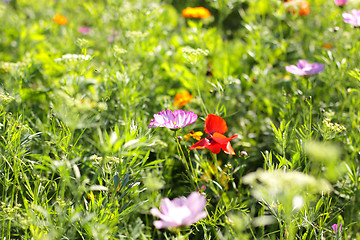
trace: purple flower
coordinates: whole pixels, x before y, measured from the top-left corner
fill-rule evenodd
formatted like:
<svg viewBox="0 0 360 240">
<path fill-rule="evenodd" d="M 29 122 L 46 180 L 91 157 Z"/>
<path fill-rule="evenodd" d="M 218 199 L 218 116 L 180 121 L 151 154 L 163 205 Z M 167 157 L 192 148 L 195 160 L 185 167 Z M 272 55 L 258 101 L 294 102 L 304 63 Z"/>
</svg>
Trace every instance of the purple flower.
<svg viewBox="0 0 360 240">
<path fill-rule="evenodd" d="M 334 0 L 335 4 L 338 6 L 342 6 L 347 4 L 348 0 Z"/>
<path fill-rule="evenodd" d="M 3 0 L 3 3 L 9 3 L 11 1 L 9 0 Z"/>
<path fill-rule="evenodd" d="M 338 224 L 333 224 L 332 227 L 335 233 L 336 235 L 338 231 Z M 341 232 L 342 223 L 339 223 L 339 232 Z"/>
<path fill-rule="evenodd" d="M 296 75 L 309 75 L 316 74 L 324 70 L 324 64 L 316 63 L 311 64 L 309 63 L 305 60 L 299 60 L 297 64 L 298 65 L 293 65 L 287 66 L 285 67 L 286 71 L 292 73 Z"/>
<path fill-rule="evenodd" d="M 171 227 L 172 228 L 176 228 L 182 226 L 189 226 L 194 223 L 206 217 L 207 213 L 205 210 L 206 202 L 206 198 L 198 192 L 192 192 L 187 198 L 183 197 L 177 198 L 171 200 L 167 198 L 162 199 L 160 203 L 160 208 L 161 212 L 156 208 L 152 208 L 150 211 L 152 215 L 161 219 L 153 222 L 153 225 L 158 229 Z"/>
<path fill-rule="evenodd" d="M 188 112 L 181 110 L 174 110 L 173 112 L 170 110 L 166 110 L 154 115 L 154 119 L 152 119 L 148 127 L 150 128 L 161 127 L 165 127 L 171 129 L 176 129 L 181 128 L 193 123 L 197 120 L 197 115 L 193 112 Z"/>
<path fill-rule="evenodd" d="M 90 34 L 91 30 L 91 28 L 83 26 L 79 26 L 81 27 L 78 27 L 78 32 L 82 34 L 86 35 Z"/>
<path fill-rule="evenodd" d="M 345 24 L 346 23 L 347 23 L 351 24 L 356 27 L 360 26 L 360 10 L 353 9 L 351 12 L 352 13 L 343 12 L 342 16 L 343 16 Z"/>
</svg>

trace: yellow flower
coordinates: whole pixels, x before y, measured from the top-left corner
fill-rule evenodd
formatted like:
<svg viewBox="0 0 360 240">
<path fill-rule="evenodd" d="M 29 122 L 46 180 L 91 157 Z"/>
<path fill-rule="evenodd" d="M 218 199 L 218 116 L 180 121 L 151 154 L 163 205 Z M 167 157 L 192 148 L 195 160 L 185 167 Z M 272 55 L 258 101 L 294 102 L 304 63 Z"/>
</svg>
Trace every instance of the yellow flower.
<svg viewBox="0 0 360 240">
<path fill-rule="evenodd" d="M 187 141 L 188 141 L 190 137 L 193 137 L 194 139 L 199 141 L 200 140 L 202 135 L 203 135 L 203 133 L 199 131 L 198 132 L 192 131 L 189 132 L 189 133 L 184 136 L 186 142 Z"/>
<path fill-rule="evenodd" d="M 193 97 L 194 96 L 190 94 L 190 93 L 186 91 L 186 92 L 181 93 L 177 93 L 175 96 L 174 100 L 175 102 L 174 101 L 174 106 L 177 107 L 181 108 L 187 103 L 191 101 Z"/>
<path fill-rule="evenodd" d="M 196 8 L 186 7 L 182 12 L 182 16 L 185 18 L 199 18 L 203 19 L 207 18 L 211 16 L 210 12 L 206 8 L 202 7 L 194 7 Z"/>
<path fill-rule="evenodd" d="M 68 23 L 68 19 L 64 16 L 59 14 L 55 14 L 53 18 L 53 20 L 56 24 L 61 25 L 66 25 Z"/>
</svg>

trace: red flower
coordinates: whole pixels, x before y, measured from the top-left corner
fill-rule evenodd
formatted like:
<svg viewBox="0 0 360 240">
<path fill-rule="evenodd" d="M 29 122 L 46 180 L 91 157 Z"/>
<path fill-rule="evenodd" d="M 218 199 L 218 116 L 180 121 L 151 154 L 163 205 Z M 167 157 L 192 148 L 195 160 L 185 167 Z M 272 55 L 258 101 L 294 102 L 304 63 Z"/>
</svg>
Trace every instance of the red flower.
<svg viewBox="0 0 360 240">
<path fill-rule="evenodd" d="M 229 138 L 223 135 L 228 129 L 225 120 L 218 116 L 217 115 L 209 114 L 205 121 L 205 127 L 204 131 L 211 136 L 206 138 L 202 139 L 190 147 L 190 150 L 195 149 L 210 149 L 213 153 L 218 154 L 221 149 L 226 153 L 232 155 L 236 155 L 230 143 L 231 140 L 238 137 L 238 135 L 234 135 Z"/>
</svg>

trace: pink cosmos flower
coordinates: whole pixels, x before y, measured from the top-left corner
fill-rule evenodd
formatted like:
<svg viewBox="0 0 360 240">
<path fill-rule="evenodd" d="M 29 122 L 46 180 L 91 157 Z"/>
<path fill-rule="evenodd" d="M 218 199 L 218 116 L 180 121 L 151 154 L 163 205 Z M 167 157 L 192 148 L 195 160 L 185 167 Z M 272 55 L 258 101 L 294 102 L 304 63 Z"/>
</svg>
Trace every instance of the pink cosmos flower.
<svg viewBox="0 0 360 240">
<path fill-rule="evenodd" d="M 177 198 L 171 200 L 167 198 L 162 199 L 160 203 L 160 210 L 156 208 L 152 208 L 150 211 L 152 215 L 161 219 L 153 222 L 153 225 L 158 229 L 171 227 L 172 228 L 176 228 L 182 226 L 189 226 L 194 223 L 206 217 L 207 213 L 205 210 L 206 202 L 206 198 L 198 192 L 192 192 L 187 198 L 183 197 Z"/>
<path fill-rule="evenodd" d="M 193 123 L 197 120 L 197 116 L 194 112 L 190 111 L 189 112 L 181 110 L 174 110 L 173 112 L 170 110 L 166 110 L 154 115 L 154 119 L 152 119 L 148 127 L 151 128 L 161 127 L 165 127 L 171 129 L 176 129 L 181 128 Z"/>
<path fill-rule="evenodd" d="M 316 74 L 324 70 L 324 64 L 316 63 L 311 64 L 309 63 L 305 60 L 299 60 L 297 64 L 298 65 L 293 65 L 287 66 L 285 67 L 286 71 L 292 73 L 296 75 L 309 75 Z"/>
<path fill-rule="evenodd" d="M 360 26 L 360 10 L 353 9 L 351 12 L 352 13 L 343 12 L 342 16 L 343 16 L 344 19 L 342 20 L 346 23 L 347 23 L 351 24 L 356 27 Z"/>
<path fill-rule="evenodd" d="M 336 235 L 338 231 L 338 224 L 333 224 L 332 227 L 335 233 Z M 339 232 L 341 232 L 342 223 L 340 223 L 339 226 Z"/>
<path fill-rule="evenodd" d="M 334 0 L 335 4 L 338 6 L 342 6 L 347 4 L 348 0 Z"/>
<path fill-rule="evenodd" d="M 78 27 L 78 32 L 82 34 L 86 35 L 90 34 L 91 30 L 91 28 L 83 26 L 79 26 L 81 27 Z"/>
</svg>

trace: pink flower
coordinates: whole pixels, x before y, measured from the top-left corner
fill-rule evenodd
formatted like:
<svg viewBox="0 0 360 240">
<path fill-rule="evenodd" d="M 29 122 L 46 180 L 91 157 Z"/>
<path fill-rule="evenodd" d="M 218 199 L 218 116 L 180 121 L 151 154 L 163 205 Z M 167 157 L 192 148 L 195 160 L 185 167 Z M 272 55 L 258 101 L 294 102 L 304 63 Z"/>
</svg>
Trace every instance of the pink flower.
<svg viewBox="0 0 360 240">
<path fill-rule="evenodd" d="M 351 24 L 356 27 L 360 26 L 360 10 L 353 9 L 351 12 L 352 13 L 343 12 L 342 16 L 343 16 L 344 19 L 342 20 L 346 23 L 347 23 Z"/>
<path fill-rule="evenodd" d="M 342 6 L 347 4 L 348 0 L 334 0 L 335 4 L 338 6 Z"/>
<path fill-rule="evenodd" d="M 148 127 L 151 128 L 161 127 L 165 127 L 171 129 L 176 129 L 181 128 L 193 123 L 197 121 L 197 115 L 193 112 L 192 111 L 188 112 L 181 110 L 174 110 L 173 112 L 170 110 L 166 110 L 154 115 L 154 119 L 152 119 Z"/>
<path fill-rule="evenodd" d="M 338 224 L 333 224 L 332 227 L 335 233 L 336 235 L 338 231 Z M 342 223 L 340 223 L 339 226 L 339 232 L 341 232 Z"/>
<path fill-rule="evenodd" d="M 311 64 L 309 63 L 305 60 L 299 60 L 297 64 L 298 65 L 293 65 L 287 66 L 285 67 L 286 71 L 292 73 L 296 75 L 309 75 L 316 74 L 324 70 L 324 64 L 316 63 Z"/>
<path fill-rule="evenodd" d="M 83 26 L 79 26 L 81 27 L 78 27 L 78 32 L 82 34 L 86 35 L 90 34 L 91 30 L 91 28 Z"/>
<path fill-rule="evenodd" d="M 107 38 L 109 42 L 114 42 L 115 38 L 112 36 L 108 36 Z"/>
<path fill-rule="evenodd" d="M 207 213 L 205 210 L 206 202 L 206 198 L 198 192 L 192 192 L 187 198 L 183 197 L 177 198 L 171 200 L 167 198 L 162 199 L 160 203 L 160 210 L 156 208 L 152 208 L 150 211 L 152 215 L 161 219 L 153 222 L 153 225 L 158 229 L 171 227 L 172 228 L 176 228 L 182 226 L 189 226 L 198 221 L 206 217 Z"/>
<path fill-rule="evenodd" d="M 112 30 L 112 34 L 109 36 L 107 38 L 109 42 L 113 42 L 119 40 L 118 32 L 114 30 Z"/>
</svg>

